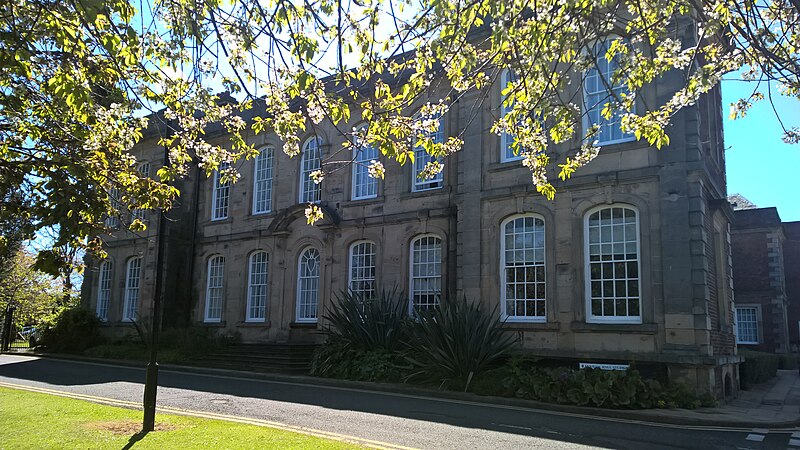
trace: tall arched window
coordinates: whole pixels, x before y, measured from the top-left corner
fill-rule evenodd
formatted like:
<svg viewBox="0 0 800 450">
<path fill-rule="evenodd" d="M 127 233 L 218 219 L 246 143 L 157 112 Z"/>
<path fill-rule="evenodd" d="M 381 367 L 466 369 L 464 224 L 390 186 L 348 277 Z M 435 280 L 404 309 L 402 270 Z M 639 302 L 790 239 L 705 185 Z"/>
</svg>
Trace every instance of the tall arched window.
<svg viewBox="0 0 800 450">
<path fill-rule="evenodd" d="M 586 264 L 587 319 L 591 322 L 641 322 L 640 271 L 639 235 L 638 214 L 634 208 L 626 205 L 611 205 L 591 209 L 585 217 L 585 253 L 588 257 Z"/>
<path fill-rule="evenodd" d="M 443 171 L 441 171 L 431 178 L 420 178 L 420 173 L 424 170 L 428 163 L 435 161 L 442 163 L 442 158 L 435 158 L 425 151 L 421 145 L 414 148 L 415 155 L 414 168 L 412 172 L 412 191 L 420 191 L 432 189 L 441 188 L 443 184 Z M 414 120 L 435 120 L 438 124 L 437 130 L 428 135 L 435 143 L 440 143 L 444 142 L 444 129 L 442 117 L 422 117 L 417 114 Z"/>
<path fill-rule="evenodd" d="M 269 213 L 272 209 L 273 166 L 274 162 L 274 148 L 270 146 L 261 149 L 259 155 L 254 159 L 253 203 L 252 210 L 254 214 Z"/>
<path fill-rule="evenodd" d="M 375 297 L 376 291 L 375 281 L 376 277 L 375 250 L 375 244 L 369 241 L 361 241 L 353 244 L 350 248 L 350 262 L 349 281 L 348 285 L 350 290 L 353 294 L 369 298 Z"/>
<path fill-rule="evenodd" d="M 509 321 L 521 321 L 542 322 L 546 321 L 545 268 L 545 224 L 542 218 L 533 214 L 512 217 L 504 221 L 501 225 L 502 236 L 500 244 L 501 278 L 501 306 L 503 314 Z"/>
<path fill-rule="evenodd" d="M 516 78 L 515 74 L 507 69 L 501 73 L 500 90 L 500 117 L 503 118 L 513 109 L 513 102 L 506 103 L 507 96 L 502 93 L 509 88 L 509 84 L 515 82 Z M 512 134 L 502 132 L 501 136 L 500 153 L 500 161 L 503 162 L 519 160 L 523 158 L 521 152 L 515 153 L 512 145 L 515 138 Z"/>
<path fill-rule="evenodd" d="M 224 265 L 225 260 L 222 255 L 212 256 L 208 261 L 207 282 L 205 313 L 204 322 L 220 322 L 222 317 L 223 295 Z"/>
<path fill-rule="evenodd" d="M 368 168 L 372 160 L 378 160 L 378 152 L 376 148 L 370 145 L 354 143 L 353 148 L 352 179 L 352 200 L 367 199 L 377 197 L 378 185 L 378 180 L 369 175 Z M 365 132 L 367 126 L 360 126 L 358 132 Z"/>
<path fill-rule="evenodd" d="M 416 238 L 412 241 L 410 249 L 410 311 L 423 310 L 432 308 L 438 305 L 442 286 L 441 277 L 442 273 L 441 254 L 441 239 L 434 235 L 424 235 Z"/>
<path fill-rule="evenodd" d="M 298 262 L 297 303 L 297 322 L 316 322 L 318 315 L 320 271 L 320 255 L 318 250 L 314 248 L 307 248 L 301 253 Z"/>
<path fill-rule="evenodd" d="M 222 163 L 219 168 L 219 170 L 214 171 L 213 176 L 212 207 L 212 220 L 220 220 L 228 218 L 228 212 L 230 192 L 230 182 L 228 181 L 222 182 L 221 171 L 229 168 L 229 163 Z"/>
<path fill-rule="evenodd" d="M 113 261 L 105 261 L 99 266 L 98 289 L 96 310 L 96 314 L 99 319 L 103 321 L 108 321 L 108 311 L 110 300 L 112 281 L 113 265 Z"/>
<path fill-rule="evenodd" d="M 267 252 L 262 251 L 253 253 L 250 257 L 249 267 L 248 288 L 247 313 L 246 322 L 262 322 L 266 320 L 266 308 L 268 296 L 268 264 L 269 260 Z"/>
<path fill-rule="evenodd" d="M 305 141 L 302 148 L 299 203 L 316 203 L 320 201 L 321 197 L 321 188 L 320 184 L 315 183 L 310 176 L 314 171 L 321 169 L 321 156 L 320 149 L 321 141 L 319 137 L 315 136 Z"/>
<path fill-rule="evenodd" d="M 141 269 L 142 257 L 136 257 L 129 260 L 127 264 L 126 277 L 125 294 L 122 321 L 131 321 L 137 318 L 139 298 L 139 293 Z"/>
<path fill-rule="evenodd" d="M 616 57 L 609 61 L 605 56 L 612 40 L 603 40 L 596 43 L 593 48 L 594 56 L 596 65 L 586 71 L 584 83 L 584 102 L 587 116 L 586 123 L 587 127 L 596 124 L 601 128 L 597 137 L 598 144 L 609 144 L 628 141 L 635 138 L 632 133 L 623 133 L 620 127 L 620 120 L 617 114 L 607 119 L 601 114 L 607 103 L 612 103 L 617 101 L 623 93 L 628 94 L 627 87 L 621 82 L 613 82 L 613 73 L 619 70 L 619 62 Z"/>
</svg>

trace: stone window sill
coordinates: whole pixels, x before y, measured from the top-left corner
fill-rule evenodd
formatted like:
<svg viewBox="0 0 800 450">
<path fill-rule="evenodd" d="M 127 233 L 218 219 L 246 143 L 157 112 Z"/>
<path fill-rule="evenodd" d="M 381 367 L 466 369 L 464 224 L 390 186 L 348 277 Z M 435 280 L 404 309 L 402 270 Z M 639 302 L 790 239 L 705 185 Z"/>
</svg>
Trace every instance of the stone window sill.
<svg viewBox="0 0 800 450">
<path fill-rule="evenodd" d="M 571 331 L 577 333 L 612 333 L 635 334 L 656 334 L 658 330 L 658 326 L 655 324 L 626 324 L 604 323 L 571 322 Z"/>
</svg>

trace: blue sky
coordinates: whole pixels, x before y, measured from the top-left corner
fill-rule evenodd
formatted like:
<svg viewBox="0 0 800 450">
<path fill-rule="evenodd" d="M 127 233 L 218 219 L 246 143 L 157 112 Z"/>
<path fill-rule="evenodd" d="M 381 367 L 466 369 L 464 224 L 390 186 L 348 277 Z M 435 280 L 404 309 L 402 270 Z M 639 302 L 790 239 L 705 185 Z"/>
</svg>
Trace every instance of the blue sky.
<svg viewBox="0 0 800 450">
<path fill-rule="evenodd" d="M 773 110 L 767 99 L 756 104 L 744 119 L 728 120 L 729 105 L 738 99 L 749 96 L 753 88 L 752 84 L 734 80 L 723 81 L 722 88 L 723 120 L 725 137 L 728 190 L 729 195 L 739 193 L 760 207 L 776 206 L 783 221 L 800 221 L 800 144 L 787 145 L 781 140 L 782 130 Z M 788 128 L 800 126 L 800 102 L 778 95 L 777 90 L 773 88 L 773 99 L 784 125 Z"/>
</svg>

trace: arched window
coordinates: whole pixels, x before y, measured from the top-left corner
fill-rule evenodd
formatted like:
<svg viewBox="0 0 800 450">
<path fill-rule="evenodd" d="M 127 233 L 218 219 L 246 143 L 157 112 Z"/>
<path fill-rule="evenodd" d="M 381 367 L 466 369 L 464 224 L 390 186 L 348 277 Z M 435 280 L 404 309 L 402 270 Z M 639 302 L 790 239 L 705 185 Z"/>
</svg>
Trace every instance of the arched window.
<svg viewBox="0 0 800 450">
<path fill-rule="evenodd" d="M 221 182 L 221 171 L 229 168 L 229 163 L 222 163 L 217 171 L 213 173 L 212 211 L 212 220 L 220 220 L 228 218 L 228 213 L 230 190 L 230 181 Z"/>
<path fill-rule="evenodd" d="M 375 278 L 376 280 L 375 248 L 375 244 L 369 241 L 362 241 L 353 244 L 350 248 L 350 254 L 349 288 L 352 293 L 367 298 L 374 298 L 376 293 Z"/>
<path fill-rule="evenodd" d="M 411 256 L 410 261 L 410 311 L 430 309 L 438 305 L 441 294 L 441 276 L 442 272 L 441 255 L 441 239 L 434 235 L 424 235 L 416 238 L 412 241 L 410 249 Z"/>
<path fill-rule="evenodd" d="M 301 253 L 298 263 L 297 302 L 297 322 L 317 322 L 318 313 L 320 272 L 320 255 L 318 250 L 314 248 L 307 248 Z"/>
<path fill-rule="evenodd" d="M 635 136 L 631 133 L 623 133 L 620 127 L 620 119 L 616 114 L 607 120 L 601 113 L 606 104 L 616 102 L 620 95 L 629 92 L 623 83 L 613 81 L 614 72 L 619 71 L 619 61 L 616 57 L 609 61 L 605 56 L 612 40 L 605 40 L 596 42 L 593 48 L 595 65 L 586 71 L 584 83 L 584 101 L 587 117 L 587 127 L 596 124 L 601 127 L 597 138 L 598 144 L 609 144 L 633 140 Z"/>
<path fill-rule="evenodd" d="M 624 322 L 641 323 L 639 228 L 637 211 L 628 205 L 611 205 L 596 208 L 589 211 L 585 218 L 585 251 L 587 256 L 586 267 L 587 319 L 591 322 Z"/>
<path fill-rule="evenodd" d="M 269 213 L 272 209 L 273 168 L 274 160 L 274 148 L 270 146 L 261 149 L 259 155 L 254 159 L 253 203 L 252 210 L 254 214 Z"/>
<path fill-rule="evenodd" d="M 108 311 L 110 300 L 112 281 L 113 265 L 113 261 L 105 261 L 99 266 L 98 291 L 96 309 L 96 316 L 102 321 L 108 321 Z"/>
<path fill-rule="evenodd" d="M 425 151 L 423 147 L 419 146 L 414 148 L 415 155 L 414 168 L 412 172 L 412 191 L 420 191 L 432 189 L 441 188 L 443 184 L 443 171 L 441 171 L 431 178 L 420 178 L 420 173 L 424 170 L 428 163 L 435 161 L 442 163 L 442 158 L 435 158 Z M 444 132 L 443 121 L 441 117 L 420 117 L 418 113 L 414 120 L 436 120 L 438 124 L 438 128 L 433 132 L 428 135 L 435 143 L 440 143 L 444 142 Z"/>
<path fill-rule="evenodd" d="M 208 261 L 207 282 L 205 313 L 204 322 L 220 322 L 222 317 L 223 293 L 224 267 L 225 260 L 222 255 L 212 256 Z"/>
<path fill-rule="evenodd" d="M 125 292 L 124 304 L 122 321 L 132 321 L 137 318 L 139 298 L 139 293 L 142 257 L 136 257 L 129 260 L 127 264 Z"/>
<path fill-rule="evenodd" d="M 531 214 L 509 218 L 501 224 L 502 237 L 500 244 L 501 278 L 501 306 L 503 314 L 509 321 L 523 321 L 542 322 L 546 321 L 545 269 L 545 223 L 541 217 Z"/>
<path fill-rule="evenodd" d="M 269 260 L 267 252 L 261 251 L 253 253 L 250 257 L 248 284 L 247 311 L 246 322 L 262 322 L 266 320 L 266 306 L 268 298 L 268 264 Z"/>
<path fill-rule="evenodd" d="M 509 88 L 509 84 L 515 82 L 516 78 L 515 74 L 507 69 L 506 69 L 501 72 L 500 93 L 501 102 L 500 107 L 500 117 L 503 118 L 513 109 L 513 102 L 506 104 L 507 95 L 503 95 L 503 91 Z M 523 158 L 521 152 L 515 153 L 512 145 L 514 141 L 515 137 L 508 133 L 502 133 L 501 136 L 500 153 L 501 151 L 500 158 L 501 162 L 505 162 L 519 160 Z"/>
<path fill-rule="evenodd" d="M 320 201 L 321 197 L 321 188 L 320 184 L 315 183 L 310 176 L 313 172 L 321 169 L 321 156 L 320 149 L 321 141 L 319 137 L 315 136 L 305 141 L 302 148 L 299 203 L 316 203 Z"/>
<path fill-rule="evenodd" d="M 370 176 L 368 168 L 371 162 L 378 159 L 378 152 L 376 148 L 367 144 L 360 145 L 354 141 L 353 150 L 352 177 L 352 200 L 367 199 L 377 197 L 378 185 L 378 180 Z M 359 132 L 365 132 L 367 126 L 363 125 L 359 128 Z"/>
</svg>

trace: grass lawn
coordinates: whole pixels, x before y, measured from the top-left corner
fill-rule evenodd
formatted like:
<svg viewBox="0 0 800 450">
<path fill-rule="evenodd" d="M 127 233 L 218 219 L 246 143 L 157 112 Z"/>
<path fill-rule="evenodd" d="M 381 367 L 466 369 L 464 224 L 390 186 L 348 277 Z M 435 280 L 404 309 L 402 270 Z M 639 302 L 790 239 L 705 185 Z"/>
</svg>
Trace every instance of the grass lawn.
<svg viewBox="0 0 800 450">
<path fill-rule="evenodd" d="M 140 436 L 142 412 L 123 408 L 101 405 L 85 401 L 38 393 L 0 387 L 0 449 L 122 449 L 126 448 L 145 449 L 259 449 L 263 448 L 302 449 L 320 448 L 331 449 L 359 447 L 357 445 L 272 428 L 222 421 L 183 416 L 157 414 L 156 431 Z"/>
</svg>

